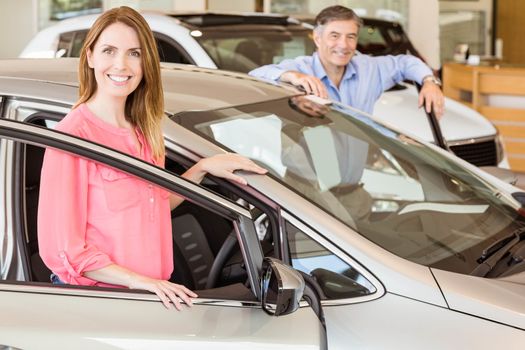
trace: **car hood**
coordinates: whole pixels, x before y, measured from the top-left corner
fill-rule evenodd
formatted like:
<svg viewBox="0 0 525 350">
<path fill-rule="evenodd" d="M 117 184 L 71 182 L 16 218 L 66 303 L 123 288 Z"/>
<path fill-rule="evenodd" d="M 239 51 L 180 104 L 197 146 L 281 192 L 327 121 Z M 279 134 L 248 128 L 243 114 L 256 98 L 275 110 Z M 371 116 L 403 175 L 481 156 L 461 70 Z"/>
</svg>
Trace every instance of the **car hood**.
<svg viewBox="0 0 525 350">
<path fill-rule="evenodd" d="M 407 89 L 387 91 L 381 97 L 375 104 L 374 113 L 378 120 L 394 128 L 412 135 L 418 136 L 426 141 L 434 142 L 432 131 L 426 115 L 423 110 L 418 108 L 418 95 L 415 86 L 405 85 Z M 445 105 L 445 113 L 440 122 L 440 126 L 445 140 L 449 142 L 458 141 L 490 136 L 494 136 L 497 133 L 495 127 L 479 113 L 449 98 L 446 98 Z"/>
<path fill-rule="evenodd" d="M 464 313 L 469 314 L 525 330 L 525 272 L 517 274 L 507 278 L 493 279 L 470 276 L 436 269 L 431 269 L 450 309 Z"/>
</svg>

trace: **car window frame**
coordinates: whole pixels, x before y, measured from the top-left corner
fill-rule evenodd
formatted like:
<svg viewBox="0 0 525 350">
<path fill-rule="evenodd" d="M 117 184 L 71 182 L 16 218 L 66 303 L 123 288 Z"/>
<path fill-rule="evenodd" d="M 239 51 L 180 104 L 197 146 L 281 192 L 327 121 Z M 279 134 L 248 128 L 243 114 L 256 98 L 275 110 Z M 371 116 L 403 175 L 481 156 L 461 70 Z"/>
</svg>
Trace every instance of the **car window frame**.
<svg viewBox="0 0 525 350">
<path fill-rule="evenodd" d="M 179 193 L 192 202 L 232 221 L 234 225 L 248 273 L 253 294 L 260 300 L 259 279 L 259 273 L 262 262 L 262 255 L 250 212 L 241 206 L 190 181 L 141 160 L 104 146 L 65 133 L 23 122 L 5 119 L 0 119 L 0 137 L 5 140 L 11 140 L 16 143 L 30 144 L 42 147 L 50 147 L 82 156 L 94 161 L 103 163 L 132 175 L 137 176 L 156 185 L 161 186 L 171 191 Z"/>
<path fill-rule="evenodd" d="M 11 94 L 6 96 L 7 106 L 12 119 L 38 125 L 35 121 L 42 120 L 47 127 L 47 121 L 59 122 L 71 110 L 71 104 L 50 104 L 33 98 L 28 99 L 8 98 L 16 96 Z M 274 242 L 280 242 L 281 235 L 279 222 L 277 218 L 277 210 L 278 206 L 272 201 L 252 188 L 241 188 L 227 180 L 215 177 L 209 174 L 205 177 L 214 181 L 229 192 L 241 198 L 260 210 L 267 215 L 270 221 Z M 199 161 L 202 157 L 192 152 L 167 138 L 165 138 L 166 148 L 166 157 L 188 168 L 192 166 Z M 276 243 L 273 256 L 283 259 L 279 249 L 281 245 Z M 170 113 L 166 112 L 166 117 L 171 117 Z M 21 245 L 23 247 L 25 243 L 23 241 Z M 27 230 L 24 226 L 23 230 Z M 24 276 L 28 276 L 27 272 Z"/>
<path fill-rule="evenodd" d="M 171 37 L 163 33 L 157 31 L 153 31 L 153 34 L 156 40 L 162 40 L 165 42 L 170 45 L 180 53 L 189 63 L 177 62 L 166 61 L 162 61 L 160 62 L 170 63 L 185 64 L 196 65 L 195 61 L 193 58 L 187 51 L 178 41 Z M 159 54 L 160 56 L 160 51 Z"/>
<path fill-rule="evenodd" d="M 338 299 L 331 299 L 321 300 L 321 306 L 335 306 L 353 304 L 375 300 L 380 298 L 386 293 L 386 289 L 379 279 L 370 271 L 324 236 L 315 230 L 291 213 L 282 208 L 280 208 L 280 215 L 283 221 L 282 228 L 284 236 L 281 243 L 284 250 L 289 252 L 288 239 L 288 234 L 286 228 L 286 222 L 290 223 L 311 239 L 350 266 L 364 277 L 376 288 L 376 292 L 363 296 Z M 291 260 L 288 254 L 286 264 L 293 267 Z"/>
</svg>

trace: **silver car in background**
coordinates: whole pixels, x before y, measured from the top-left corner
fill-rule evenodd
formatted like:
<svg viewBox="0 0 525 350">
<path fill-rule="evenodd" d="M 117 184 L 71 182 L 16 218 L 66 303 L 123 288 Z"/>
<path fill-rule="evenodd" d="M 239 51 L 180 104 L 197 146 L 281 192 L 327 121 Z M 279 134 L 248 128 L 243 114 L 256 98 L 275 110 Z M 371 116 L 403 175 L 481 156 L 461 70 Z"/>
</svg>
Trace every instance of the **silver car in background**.
<svg viewBox="0 0 525 350">
<path fill-rule="evenodd" d="M 2 205 L 0 312 L 0 345 L 23 349 L 145 349 L 192 348 L 345 349 L 492 349 L 504 345 L 506 349 L 522 349 L 525 342 L 525 265 L 523 261 L 525 222 L 519 191 L 429 143 L 404 135 L 376 122 L 370 116 L 348 107 L 307 96 L 292 88 L 270 85 L 242 74 L 171 64 L 162 65 L 166 113 L 163 128 L 167 150 L 166 171 L 103 147 L 50 130 L 72 107 L 77 97 L 76 59 L 3 61 L 0 65 L 0 162 L 4 180 L 0 185 Z M 179 313 L 165 310 L 155 295 L 139 291 L 93 287 L 56 286 L 49 283 L 49 272 L 39 259 L 35 223 L 43 145 L 57 148 L 110 165 L 189 199 L 172 213 L 176 270 L 171 279 L 197 290 L 199 296 L 193 308 Z M 198 186 L 176 176 L 201 158 L 226 151 L 247 155 L 270 171 L 266 176 L 243 174 L 250 185 L 241 186 L 209 176 Z M 291 303 L 302 295 L 298 309 L 285 307 L 283 296 Z"/>
</svg>

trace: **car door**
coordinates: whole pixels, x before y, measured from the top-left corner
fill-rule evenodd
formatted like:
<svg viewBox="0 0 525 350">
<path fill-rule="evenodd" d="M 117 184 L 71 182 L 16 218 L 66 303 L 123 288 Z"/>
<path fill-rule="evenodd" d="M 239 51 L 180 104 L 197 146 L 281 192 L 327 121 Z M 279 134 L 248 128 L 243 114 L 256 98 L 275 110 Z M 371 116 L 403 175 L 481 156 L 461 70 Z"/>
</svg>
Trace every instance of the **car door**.
<svg viewBox="0 0 525 350">
<path fill-rule="evenodd" d="M 2 182 L 2 224 L 1 239 L 3 248 L 0 263 L 1 278 L 0 285 L 0 348 L 31 349 L 133 349 L 211 348 L 245 349 L 248 345 L 260 348 L 319 348 L 322 343 L 323 330 L 315 313 L 308 307 L 299 308 L 294 314 L 281 317 L 270 316 L 262 310 L 260 300 L 259 273 L 262 258 L 250 212 L 237 204 L 164 170 L 99 145 L 48 129 L 24 123 L 0 119 L 0 149 L 3 175 L 6 181 Z M 27 154 L 27 146 L 36 147 L 52 147 L 103 164 L 179 194 L 201 207 L 231 220 L 241 247 L 243 258 L 248 271 L 249 297 L 236 296 L 234 292 L 221 294 L 220 289 L 204 291 L 191 308 L 185 308 L 180 312 L 165 309 L 155 295 L 137 290 L 91 287 L 59 286 L 46 282 L 31 281 L 31 258 L 27 254 L 27 239 L 20 209 L 27 197 L 19 196 L 31 188 L 13 188 L 25 184 L 19 169 L 14 164 Z"/>
</svg>

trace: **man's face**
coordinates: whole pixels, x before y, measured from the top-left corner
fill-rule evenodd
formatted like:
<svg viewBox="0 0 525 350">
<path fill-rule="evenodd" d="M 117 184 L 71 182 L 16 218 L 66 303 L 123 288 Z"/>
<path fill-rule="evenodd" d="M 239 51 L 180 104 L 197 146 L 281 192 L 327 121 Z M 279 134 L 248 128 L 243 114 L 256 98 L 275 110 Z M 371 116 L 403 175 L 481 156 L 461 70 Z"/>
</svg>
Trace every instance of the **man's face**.
<svg viewBox="0 0 525 350">
<path fill-rule="evenodd" d="M 354 21 L 350 20 L 337 20 L 335 21 L 331 21 L 323 25 L 322 31 L 314 30 L 314 41 L 317 47 L 319 56 L 326 69 L 326 65 L 333 66 L 330 68 L 342 67 L 346 66 L 354 55 L 357 45 L 359 25 Z"/>
</svg>

